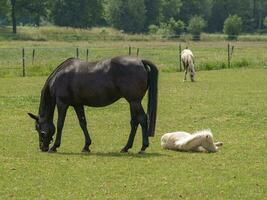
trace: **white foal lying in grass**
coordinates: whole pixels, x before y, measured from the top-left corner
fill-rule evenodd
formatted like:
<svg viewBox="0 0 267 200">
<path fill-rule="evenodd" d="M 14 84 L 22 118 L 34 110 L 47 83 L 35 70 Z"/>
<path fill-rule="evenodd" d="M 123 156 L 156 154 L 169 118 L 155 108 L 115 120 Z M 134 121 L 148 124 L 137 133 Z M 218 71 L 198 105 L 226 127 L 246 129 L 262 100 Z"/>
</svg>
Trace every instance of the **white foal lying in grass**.
<svg viewBox="0 0 267 200">
<path fill-rule="evenodd" d="M 196 132 L 192 134 L 185 132 L 176 132 L 168 133 L 164 134 L 161 138 L 161 146 L 165 149 L 181 151 L 206 152 L 204 151 L 210 152 L 214 152 L 218 151 L 219 146 L 221 146 L 224 144 L 221 142 L 216 142 L 214 143 L 213 139 L 213 135 L 209 129 L 205 130 L 204 130 Z"/>
</svg>

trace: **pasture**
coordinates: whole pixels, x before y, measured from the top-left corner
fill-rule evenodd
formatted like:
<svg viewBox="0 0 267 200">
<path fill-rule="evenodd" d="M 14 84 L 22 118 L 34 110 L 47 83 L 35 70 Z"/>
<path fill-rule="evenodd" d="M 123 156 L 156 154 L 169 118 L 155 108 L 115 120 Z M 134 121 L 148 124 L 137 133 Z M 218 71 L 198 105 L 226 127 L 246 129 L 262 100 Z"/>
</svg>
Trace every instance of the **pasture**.
<svg viewBox="0 0 267 200">
<path fill-rule="evenodd" d="M 119 153 L 120 149 L 124 146 L 127 140 L 130 126 L 128 105 L 123 99 L 108 107 L 100 108 L 86 108 L 89 131 L 92 138 L 91 153 L 87 154 L 80 153 L 84 140 L 79 124 L 73 109 L 69 110 L 63 132 L 62 145 L 55 154 L 41 153 L 38 149 L 38 140 L 33 121 L 28 117 L 27 112 L 37 113 L 40 92 L 46 78 L 45 76 L 18 77 L 14 76 L 0 78 L 0 164 L 0 199 L 198 199 L 264 199 L 267 195 L 266 141 L 267 137 L 267 70 L 258 65 L 255 70 L 247 68 L 197 72 L 196 83 L 182 82 L 183 73 L 160 72 L 159 91 L 158 117 L 155 137 L 150 139 L 150 145 L 145 155 L 137 155 L 141 145 L 141 132 L 139 127 L 133 149 L 127 154 Z M 204 128 L 211 128 L 215 139 L 225 143 L 218 153 L 211 154 L 205 153 L 185 153 L 163 150 L 160 146 L 160 137 L 167 132 L 181 130 L 192 132 Z M 146 99 L 142 102 L 146 107 Z"/>
<path fill-rule="evenodd" d="M 26 76 L 46 76 L 60 63 L 70 57 L 76 57 L 76 49 L 79 48 L 79 58 L 86 59 L 86 50 L 89 50 L 88 60 L 91 61 L 99 60 L 119 55 L 128 55 L 130 45 L 132 48 L 132 55 L 136 55 L 137 50 L 139 47 L 139 56 L 151 60 L 156 63 L 159 69 L 163 72 L 175 72 L 179 71 L 179 43 L 183 50 L 187 45 L 193 52 L 195 56 L 196 70 L 207 70 L 228 69 L 228 55 L 227 48 L 228 42 L 224 41 L 210 42 L 186 42 L 164 41 L 83 41 L 73 42 L 51 41 L 42 41 L 38 42 L 30 41 L 2 41 L 0 45 L 0 58 L 0 77 L 22 76 L 22 49 L 24 46 L 25 50 Z M 265 42 L 246 42 L 238 41 L 229 43 L 234 47 L 230 68 L 267 68 L 267 56 L 266 52 L 267 48 Z M 34 62 L 32 59 L 33 50 L 35 50 Z"/>
</svg>

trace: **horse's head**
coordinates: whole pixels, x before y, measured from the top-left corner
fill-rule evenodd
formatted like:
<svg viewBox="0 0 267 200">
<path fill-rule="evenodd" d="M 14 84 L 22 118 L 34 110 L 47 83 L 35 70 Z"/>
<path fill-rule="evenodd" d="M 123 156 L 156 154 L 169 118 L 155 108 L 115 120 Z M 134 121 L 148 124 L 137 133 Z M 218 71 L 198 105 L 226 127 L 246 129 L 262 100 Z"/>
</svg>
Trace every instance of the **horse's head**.
<svg viewBox="0 0 267 200">
<path fill-rule="evenodd" d="M 205 136 L 205 140 L 203 141 L 202 146 L 209 152 L 217 152 L 218 150 L 218 148 L 214 143 L 212 134 L 206 134 Z"/>
<path fill-rule="evenodd" d="M 39 137 L 39 147 L 41 151 L 45 152 L 49 150 L 49 145 L 51 142 L 55 133 L 55 127 L 53 123 L 54 122 L 46 122 L 46 121 L 41 119 L 40 117 L 33 114 L 32 113 L 28 113 L 28 114 L 31 118 L 35 120 L 35 129 L 37 130 Z"/>
</svg>

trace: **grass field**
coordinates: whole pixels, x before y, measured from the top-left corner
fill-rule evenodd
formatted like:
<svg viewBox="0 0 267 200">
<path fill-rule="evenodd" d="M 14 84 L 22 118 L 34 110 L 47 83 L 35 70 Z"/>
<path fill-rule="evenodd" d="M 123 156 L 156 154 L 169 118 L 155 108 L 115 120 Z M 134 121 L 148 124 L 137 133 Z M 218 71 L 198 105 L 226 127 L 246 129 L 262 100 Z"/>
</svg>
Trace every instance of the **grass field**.
<svg viewBox="0 0 267 200">
<path fill-rule="evenodd" d="M 129 131 L 129 108 L 125 101 L 121 100 L 108 107 L 100 108 L 87 108 L 86 114 L 93 142 L 90 154 L 80 154 L 84 139 L 73 110 L 69 110 L 63 133 L 62 145 L 56 154 L 42 153 L 38 151 L 38 141 L 33 122 L 27 115 L 28 111 L 37 113 L 40 92 L 45 80 L 44 76 L 0 78 L 0 172 L 0 199 L 171 199 L 267 199 L 267 160 L 266 156 L 267 124 L 267 70 L 257 64 L 256 69 L 231 69 L 216 71 L 202 71 L 197 73 L 197 83 L 182 82 L 182 73 L 160 73 L 159 90 L 158 118 L 155 138 L 150 138 L 150 146 L 144 156 L 137 153 L 141 146 L 141 133 L 139 129 L 133 148 L 129 154 L 120 154 L 119 151 L 126 143 Z M 202 153 L 182 153 L 163 150 L 160 146 L 160 138 L 163 133 L 178 130 L 183 130 L 191 132 L 204 128 L 211 128 L 214 134 L 215 139 L 225 143 L 219 152 L 214 154 Z"/>
<path fill-rule="evenodd" d="M 79 57 L 84 60 L 86 59 L 86 48 L 89 52 L 88 60 L 92 61 L 104 59 L 119 55 L 128 55 L 130 45 L 132 48 L 132 55 L 136 55 L 137 48 L 139 48 L 139 57 L 149 59 L 156 63 L 160 70 L 164 72 L 177 72 L 179 69 L 179 54 L 178 41 L 128 41 L 83 41 L 73 42 L 51 41 L 38 42 L 30 41 L 12 41 L 6 42 L 0 42 L 0 77 L 22 76 L 22 48 L 25 47 L 26 76 L 41 76 L 50 74 L 53 69 L 66 59 L 70 57 L 76 57 L 76 48 L 79 48 Z M 180 43 L 184 49 L 187 45 L 192 50 L 195 56 L 195 64 L 197 70 L 211 70 L 228 68 L 227 49 L 228 42 L 222 41 L 216 42 L 184 42 Z M 233 42 L 230 44 L 234 46 L 234 51 L 231 62 L 231 68 L 267 68 L 267 42 Z M 35 51 L 35 57 L 33 62 L 32 57 L 33 48 Z"/>
</svg>

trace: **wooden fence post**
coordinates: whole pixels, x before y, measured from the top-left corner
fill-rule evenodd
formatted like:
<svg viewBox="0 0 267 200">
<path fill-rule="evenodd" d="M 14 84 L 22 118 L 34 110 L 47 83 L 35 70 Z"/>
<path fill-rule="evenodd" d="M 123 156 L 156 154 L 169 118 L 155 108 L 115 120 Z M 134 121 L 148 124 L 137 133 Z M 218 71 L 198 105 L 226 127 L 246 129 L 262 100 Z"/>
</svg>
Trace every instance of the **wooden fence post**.
<svg viewBox="0 0 267 200">
<path fill-rule="evenodd" d="M 79 58 L 79 48 L 76 48 L 76 58 Z"/>
<path fill-rule="evenodd" d="M 129 55 L 131 55 L 131 46 L 129 46 Z"/>
<path fill-rule="evenodd" d="M 22 74 L 24 78 L 25 76 L 25 50 L 26 49 L 22 48 Z"/>
<path fill-rule="evenodd" d="M 86 61 L 88 61 L 89 54 L 89 50 L 87 48 L 86 50 Z"/>
<path fill-rule="evenodd" d="M 32 56 L 32 64 L 34 64 L 35 56 L 35 49 L 33 49 Z"/>
<path fill-rule="evenodd" d="M 232 67 L 231 66 L 230 57 L 230 44 L 228 42 L 228 68 Z"/>
<path fill-rule="evenodd" d="M 182 52 L 181 48 L 181 44 L 179 44 L 179 71 L 181 72 L 182 71 L 182 67 L 181 56 L 181 50 Z"/>
<path fill-rule="evenodd" d="M 136 52 L 138 58 L 139 54 L 139 48 L 137 48 L 137 54 Z"/>
</svg>

